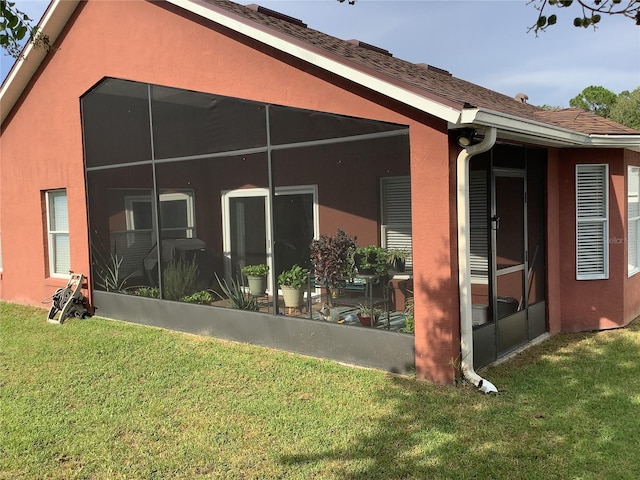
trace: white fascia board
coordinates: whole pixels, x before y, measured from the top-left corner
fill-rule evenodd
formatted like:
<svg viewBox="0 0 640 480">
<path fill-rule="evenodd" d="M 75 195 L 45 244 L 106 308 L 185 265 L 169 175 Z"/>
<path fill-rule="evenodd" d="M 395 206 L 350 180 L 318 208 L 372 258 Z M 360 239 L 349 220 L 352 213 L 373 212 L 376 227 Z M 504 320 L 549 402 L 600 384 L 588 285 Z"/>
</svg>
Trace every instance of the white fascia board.
<svg viewBox="0 0 640 480">
<path fill-rule="evenodd" d="M 555 127 L 545 123 L 529 120 L 503 113 L 481 109 L 466 109 L 462 111 L 461 120 L 461 124 L 465 125 L 470 124 L 476 124 L 498 128 L 501 134 L 507 132 L 523 135 L 532 139 L 542 139 L 562 145 L 584 146 L 588 144 L 588 135 L 559 127 Z"/>
<path fill-rule="evenodd" d="M 429 114 L 449 122 L 457 123 L 460 118 L 460 110 L 442 104 L 418 94 L 392 84 L 382 79 L 324 56 L 310 48 L 306 48 L 296 43 L 292 42 L 253 26 L 246 21 L 241 21 L 216 10 L 209 4 L 195 0 L 168 0 L 168 2 L 269 46 L 363 86 Z"/>
<path fill-rule="evenodd" d="M 611 147 L 613 148 L 623 146 L 628 149 L 633 151 L 640 152 L 640 134 L 636 135 L 614 135 L 592 134 L 590 137 L 594 146 L 607 147 Z M 624 142 L 627 145 L 620 145 Z"/>
<path fill-rule="evenodd" d="M 605 135 L 587 134 L 537 121 L 525 119 L 504 113 L 481 109 L 463 109 L 461 116 L 460 126 L 478 125 L 495 127 L 499 129 L 501 138 L 508 137 L 517 138 L 522 140 L 535 141 L 550 145 L 584 147 L 600 147 L 623 148 L 640 151 L 640 135 Z"/>
<path fill-rule="evenodd" d="M 29 82 L 47 55 L 46 48 L 34 48 L 32 42 L 28 42 L 21 53 L 21 58 L 17 59 L 0 89 L 0 124 L 4 121 L 20 97 Z M 48 7 L 38 25 L 39 32 L 48 36 L 52 46 L 78 5 L 79 0 L 53 0 Z"/>
</svg>

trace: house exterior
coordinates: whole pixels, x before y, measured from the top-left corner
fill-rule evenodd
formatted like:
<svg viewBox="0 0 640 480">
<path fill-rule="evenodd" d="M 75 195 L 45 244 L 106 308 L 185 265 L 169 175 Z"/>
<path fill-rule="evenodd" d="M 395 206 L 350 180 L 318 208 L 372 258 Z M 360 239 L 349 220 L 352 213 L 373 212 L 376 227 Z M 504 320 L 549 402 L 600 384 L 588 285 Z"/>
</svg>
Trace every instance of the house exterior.
<svg viewBox="0 0 640 480">
<path fill-rule="evenodd" d="M 50 53 L 28 47 L 1 87 L 0 234 L 0 300 L 36 305 L 66 284 L 69 269 L 87 275 L 86 294 L 101 316 L 274 347 L 402 373 L 415 370 L 418 378 L 450 384 L 460 371 L 478 385 L 477 369 L 544 335 L 621 327 L 640 315 L 640 133 L 578 109 L 546 111 L 457 78 L 439 68 L 399 60 L 382 49 L 359 42 L 336 39 L 306 27 L 305 23 L 256 6 L 243 6 L 226 0 L 110 1 L 52 1 L 40 25 L 56 46 Z M 405 295 L 413 295 L 415 332 L 406 334 L 390 328 L 364 328 L 323 321 L 312 315 L 320 300 L 309 285 L 306 313 L 283 310 L 278 298 L 277 274 L 294 264 L 308 265 L 310 240 L 340 229 L 357 238 L 359 245 L 411 248 L 411 271 L 391 280 L 392 309 L 402 313 Z M 170 292 L 170 285 L 185 284 L 176 259 L 185 257 L 197 267 L 196 281 L 204 290 L 216 286 L 216 278 L 235 278 L 246 264 L 267 263 L 271 268 L 264 309 L 256 312 L 189 303 Z M 118 278 L 109 282 L 108 266 L 119 268 Z"/>
</svg>

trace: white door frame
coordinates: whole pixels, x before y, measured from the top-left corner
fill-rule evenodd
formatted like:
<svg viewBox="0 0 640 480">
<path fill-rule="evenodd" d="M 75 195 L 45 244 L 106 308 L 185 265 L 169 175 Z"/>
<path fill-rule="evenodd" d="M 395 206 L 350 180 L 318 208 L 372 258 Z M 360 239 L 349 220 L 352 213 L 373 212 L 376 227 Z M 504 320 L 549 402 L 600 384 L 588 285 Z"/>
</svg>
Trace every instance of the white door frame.
<svg viewBox="0 0 640 480">
<path fill-rule="evenodd" d="M 223 253 L 224 273 L 226 278 L 230 278 L 231 268 L 231 258 L 230 203 L 230 198 L 259 197 L 264 197 L 268 201 L 269 194 L 269 189 L 265 188 L 247 188 L 245 189 L 226 190 L 221 192 L 222 221 L 223 229 Z M 314 230 L 313 239 L 319 238 L 319 226 L 318 189 L 317 185 L 300 185 L 296 186 L 275 187 L 275 195 L 313 194 L 313 224 Z M 273 233 L 271 230 L 271 218 L 272 214 L 270 206 L 270 202 L 265 200 L 265 222 L 266 226 L 265 237 L 265 248 L 267 260 L 267 264 L 272 272 L 274 267 L 273 254 L 271 247 L 272 243 Z M 271 279 L 271 275 L 268 276 L 267 291 L 269 293 L 274 291 Z"/>
</svg>

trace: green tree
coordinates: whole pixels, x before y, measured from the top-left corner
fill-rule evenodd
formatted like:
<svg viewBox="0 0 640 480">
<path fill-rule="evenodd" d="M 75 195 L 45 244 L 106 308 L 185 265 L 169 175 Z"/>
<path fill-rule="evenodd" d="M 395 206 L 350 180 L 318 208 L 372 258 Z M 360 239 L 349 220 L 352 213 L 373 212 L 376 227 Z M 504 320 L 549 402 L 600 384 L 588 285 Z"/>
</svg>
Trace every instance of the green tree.
<svg viewBox="0 0 640 480">
<path fill-rule="evenodd" d="M 573 7 L 579 14 L 573 18 L 573 26 L 578 27 L 587 28 L 591 26 L 595 29 L 597 24 L 601 21 L 603 15 L 618 15 L 626 17 L 634 21 L 636 25 L 640 25 L 640 0 L 634 0 L 528 0 L 528 4 L 534 6 L 538 11 L 538 17 L 535 23 L 529 27 L 529 31 L 540 32 L 557 23 L 557 16 L 554 12 L 548 15 L 554 8 L 567 9 Z"/>
<path fill-rule="evenodd" d="M 622 92 L 618 95 L 616 103 L 612 107 L 610 113 L 610 118 L 615 121 L 621 124 L 640 131 L 640 86 L 631 92 L 626 91 Z"/>
<path fill-rule="evenodd" d="M 570 106 L 584 109 L 606 118 L 610 116 L 611 109 L 616 103 L 618 96 L 613 92 L 601 86 L 588 86 L 580 93 L 569 101 Z"/>
<path fill-rule="evenodd" d="M 39 33 L 38 27 L 34 27 L 31 23 L 32 19 L 15 7 L 15 3 L 4 0 L 0 0 L 0 48 L 13 57 L 18 58 L 22 49 L 24 39 L 27 38 L 38 48 L 46 48 L 48 51 L 51 47 L 48 36 Z"/>
</svg>

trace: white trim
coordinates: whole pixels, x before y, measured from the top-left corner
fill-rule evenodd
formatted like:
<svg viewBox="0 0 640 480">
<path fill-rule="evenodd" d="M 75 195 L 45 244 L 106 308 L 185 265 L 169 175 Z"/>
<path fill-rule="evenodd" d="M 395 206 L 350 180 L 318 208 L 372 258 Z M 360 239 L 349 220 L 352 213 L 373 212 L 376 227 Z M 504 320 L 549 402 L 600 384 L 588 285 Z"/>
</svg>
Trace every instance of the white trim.
<svg viewBox="0 0 640 480">
<path fill-rule="evenodd" d="M 68 198 L 66 189 L 57 189 L 45 191 L 46 224 L 47 232 L 47 251 L 49 271 L 49 277 L 54 278 L 68 278 L 71 265 L 70 243 L 69 224 L 69 219 Z M 55 210 L 52 210 L 52 202 L 55 196 L 64 194 L 66 213 L 66 229 L 60 229 L 57 224 L 55 229 L 52 228 L 52 221 L 54 218 Z M 57 246 L 56 239 L 66 237 L 68 243 L 67 247 L 69 251 L 65 252 L 69 262 L 66 271 L 62 272 L 56 270 L 56 261 L 59 252 Z"/>
<path fill-rule="evenodd" d="M 576 280 L 584 280 L 609 279 L 609 168 L 608 164 L 576 164 L 575 168 L 576 228 Z M 602 196 L 604 205 L 602 205 L 602 214 L 595 213 L 592 215 L 580 216 L 579 202 L 581 193 L 580 188 L 585 188 L 584 194 L 588 195 L 594 189 L 593 185 L 579 183 L 581 169 L 585 174 L 589 169 L 593 170 L 602 167 L 602 183 L 603 187 Z M 601 266 L 601 271 L 592 273 L 580 273 L 582 267 L 588 270 L 586 264 L 582 265 L 580 260 L 586 257 L 580 255 L 580 242 L 582 237 L 587 240 L 595 234 L 597 236 L 600 229 L 600 233 L 601 237 L 598 241 L 600 245 L 594 244 L 594 248 L 601 247 L 602 251 Z M 581 235 L 580 226 L 595 228 L 591 232 L 583 230 Z M 594 259 L 598 260 L 598 253 L 596 250 Z M 587 203 L 584 208 L 588 208 Z M 592 242 L 597 242 L 593 238 Z"/>
<path fill-rule="evenodd" d="M 628 278 L 640 272 L 640 187 L 640 166 L 628 165 L 627 170 L 627 232 Z M 630 262 L 630 254 L 634 244 L 631 242 L 630 233 L 635 230 L 635 267 Z M 638 210 L 633 216 L 629 206 L 629 202 L 632 197 L 635 197 L 635 203 L 638 204 Z M 632 180 L 636 180 L 635 191 L 635 195 L 631 195 L 631 184 Z"/>
<path fill-rule="evenodd" d="M 221 191 L 221 198 L 222 217 L 223 235 L 223 249 L 224 271 L 226 278 L 230 278 L 231 272 L 231 223 L 230 198 L 260 197 L 264 197 L 265 219 L 265 241 L 266 263 L 272 272 L 273 266 L 272 252 L 270 248 L 271 242 L 271 232 L 269 227 L 271 215 L 268 199 L 269 193 L 269 189 L 265 188 L 249 188 L 245 189 L 240 189 Z M 272 292 L 271 276 L 267 276 L 267 291 Z"/>
<path fill-rule="evenodd" d="M 273 234 L 270 227 L 272 214 L 268 200 L 269 194 L 269 189 L 265 188 L 249 188 L 245 189 L 226 190 L 221 192 L 222 221 L 223 229 L 223 248 L 224 270 L 226 278 L 230 275 L 231 269 L 231 236 L 230 225 L 231 215 L 229 202 L 231 198 L 258 197 L 264 197 L 265 201 L 265 240 L 266 262 L 272 272 L 274 265 L 273 253 L 271 249 Z M 313 194 L 313 213 L 314 239 L 319 238 L 319 216 L 318 185 L 301 185 L 276 187 L 274 193 L 277 196 L 284 195 L 309 194 Z M 274 292 L 271 278 L 271 274 L 268 279 L 267 293 Z"/>
<path fill-rule="evenodd" d="M 155 231 L 156 225 L 154 211 L 154 207 L 151 194 L 147 195 L 125 195 L 125 214 L 127 231 L 141 230 L 148 231 Z M 134 207 L 134 203 L 148 203 L 151 208 L 151 223 L 152 227 L 149 229 L 136 228 L 135 222 Z"/>
</svg>

